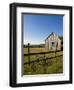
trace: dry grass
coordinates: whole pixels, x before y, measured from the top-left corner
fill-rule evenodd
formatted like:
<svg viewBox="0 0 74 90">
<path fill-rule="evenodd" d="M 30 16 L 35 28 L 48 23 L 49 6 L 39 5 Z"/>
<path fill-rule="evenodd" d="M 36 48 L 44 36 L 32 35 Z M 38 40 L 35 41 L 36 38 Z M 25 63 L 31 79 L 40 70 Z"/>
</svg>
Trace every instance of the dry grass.
<svg viewBox="0 0 74 90">
<path fill-rule="evenodd" d="M 42 52 L 46 52 L 49 51 L 44 48 L 30 48 L 30 53 L 35 53 Z M 28 48 L 24 48 L 24 53 L 28 53 Z"/>
</svg>

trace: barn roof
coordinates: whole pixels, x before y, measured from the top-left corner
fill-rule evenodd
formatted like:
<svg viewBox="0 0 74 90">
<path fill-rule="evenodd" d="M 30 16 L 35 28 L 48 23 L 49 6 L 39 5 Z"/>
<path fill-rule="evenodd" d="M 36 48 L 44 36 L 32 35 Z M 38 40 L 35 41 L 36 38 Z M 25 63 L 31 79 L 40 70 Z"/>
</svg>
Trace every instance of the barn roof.
<svg viewBox="0 0 74 90">
<path fill-rule="evenodd" d="M 51 35 L 55 34 L 57 36 L 53 31 L 45 40 L 47 40 Z M 60 39 L 60 38 L 59 37 L 59 39 Z"/>
</svg>

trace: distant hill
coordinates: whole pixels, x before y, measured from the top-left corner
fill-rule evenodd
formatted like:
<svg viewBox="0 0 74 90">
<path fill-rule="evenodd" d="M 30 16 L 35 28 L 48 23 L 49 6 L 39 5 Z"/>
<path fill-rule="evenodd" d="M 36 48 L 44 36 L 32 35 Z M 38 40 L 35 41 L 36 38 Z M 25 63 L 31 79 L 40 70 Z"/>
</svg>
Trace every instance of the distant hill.
<svg viewBox="0 0 74 90">
<path fill-rule="evenodd" d="M 31 48 L 44 48 L 45 46 L 45 44 L 40 44 L 36 45 L 30 45 Z M 28 46 L 29 45 L 24 45 L 24 48 L 27 48 Z"/>
</svg>

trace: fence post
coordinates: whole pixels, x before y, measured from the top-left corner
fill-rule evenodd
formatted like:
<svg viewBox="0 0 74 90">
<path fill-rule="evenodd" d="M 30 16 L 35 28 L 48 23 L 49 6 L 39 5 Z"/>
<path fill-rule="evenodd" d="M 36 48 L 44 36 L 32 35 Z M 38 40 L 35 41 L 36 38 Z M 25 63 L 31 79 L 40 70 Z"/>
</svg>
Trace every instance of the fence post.
<svg viewBox="0 0 74 90">
<path fill-rule="evenodd" d="M 30 43 L 28 43 L 28 60 L 30 66 Z"/>
</svg>

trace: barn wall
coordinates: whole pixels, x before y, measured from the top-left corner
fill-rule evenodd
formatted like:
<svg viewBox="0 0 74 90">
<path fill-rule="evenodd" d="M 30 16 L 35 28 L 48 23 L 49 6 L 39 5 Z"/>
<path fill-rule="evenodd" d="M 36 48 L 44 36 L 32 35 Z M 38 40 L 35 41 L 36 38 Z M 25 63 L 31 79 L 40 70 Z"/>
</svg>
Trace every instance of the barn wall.
<svg viewBox="0 0 74 90">
<path fill-rule="evenodd" d="M 44 47 L 48 50 L 57 50 L 55 49 L 60 50 L 61 50 L 61 40 L 54 34 L 52 34 L 46 41 L 45 46 L 47 47 Z M 54 46 L 53 48 L 51 42 L 55 42 L 55 48 Z M 58 43 L 59 44 L 57 44 L 57 43 Z M 56 46 L 57 45 L 57 48 Z"/>
<path fill-rule="evenodd" d="M 49 45 L 49 44 L 48 40 L 49 39 L 45 40 L 45 47 L 48 51 Z"/>
<path fill-rule="evenodd" d="M 61 50 L 61 40 L 59 38 L 58 42 L 58 46 L 57 50 Z"/>
</svg>

